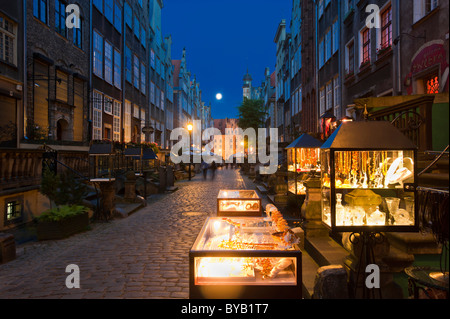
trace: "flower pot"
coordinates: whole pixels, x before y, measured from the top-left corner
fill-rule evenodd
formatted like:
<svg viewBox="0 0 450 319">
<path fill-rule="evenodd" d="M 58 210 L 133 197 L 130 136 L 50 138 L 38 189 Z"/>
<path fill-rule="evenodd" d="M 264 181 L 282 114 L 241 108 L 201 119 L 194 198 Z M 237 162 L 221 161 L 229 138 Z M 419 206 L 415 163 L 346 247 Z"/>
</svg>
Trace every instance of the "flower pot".
<svg viewBox="0 0 450 319">
<path fill-rule="evenodd" d="M 78 215 L 65 218 L 59 221 L 39 221 L 37 225 L 37 236 L 38 240 L 60 239 L 68 237 L 74 234 L 85 230 L 89 224 L 89 214 L 86 212 Z"/>
</svg>

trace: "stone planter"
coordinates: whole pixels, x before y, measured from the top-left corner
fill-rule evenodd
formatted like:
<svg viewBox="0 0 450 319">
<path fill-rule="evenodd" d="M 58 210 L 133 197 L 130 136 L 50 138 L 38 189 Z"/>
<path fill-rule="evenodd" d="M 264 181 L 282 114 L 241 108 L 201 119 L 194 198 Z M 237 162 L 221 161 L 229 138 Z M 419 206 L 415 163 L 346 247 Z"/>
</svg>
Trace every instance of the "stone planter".
<svg viewBox="0 0 450 319">
<path fill-rule="evenodd" d="M 59 221 L 42 221 L 38 222 L 37 227 L 37 236 L 38 240 L 62 239 L 70 236 L 74 234 L 85 230 L 89 224 L 89 215 L 86 211 L 86 213 L 81 214 L 63 219 Z"/>
</svg>

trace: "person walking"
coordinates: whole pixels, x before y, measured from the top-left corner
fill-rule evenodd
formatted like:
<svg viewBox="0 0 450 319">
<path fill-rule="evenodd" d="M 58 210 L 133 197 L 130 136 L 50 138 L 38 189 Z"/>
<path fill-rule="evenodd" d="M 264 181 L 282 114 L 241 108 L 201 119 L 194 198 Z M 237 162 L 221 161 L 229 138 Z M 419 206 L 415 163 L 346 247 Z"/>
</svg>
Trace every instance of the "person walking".
<svg viewBox="0 0 450 319">
<path fill-rule="evenodd" d="M 212 180 L 214 180 L 215 176 L 215 171 L 216 173 L 217 166 L 215 162 L 216 161 L 213 161 L 210 166 L 212 173 Z"/>
<path fill-rule="evenodd" d="M 202 161 L 201 166 L 201 167 L 203 174 L 203 179 L 205 180 L 207 176 L 208 166 L 208 164 L 204 161 Z"/>
</svg>

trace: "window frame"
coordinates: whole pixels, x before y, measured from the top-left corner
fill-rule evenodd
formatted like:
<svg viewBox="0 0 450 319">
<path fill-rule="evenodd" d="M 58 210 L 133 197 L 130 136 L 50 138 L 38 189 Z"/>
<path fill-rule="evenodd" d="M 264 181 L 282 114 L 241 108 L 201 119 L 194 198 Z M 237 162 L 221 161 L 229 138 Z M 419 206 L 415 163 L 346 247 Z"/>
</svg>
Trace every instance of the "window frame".
<svg viewBox="0 0 450 319">
<path fill-rule="evenodd" d="M 104 39 L 102 35 L 96 30 L 94 30 L 93 39 L 93 73 L 97 76 L 101 78 L 103 78 L 103 65 L 104 43 Z M 96 46 L 100 44 L 101 46 L 101 51 L 100 48 Z M 98 37 L 96 40 L 96 36 Z M 97 55 L 95 54 L 97 51 Z"/>
<path fill-rule="evenodd" d="M 24 201 L 23 194 L 19 196 L 5 198 L 4 203 L 4 213 L 5 211 L 4 218 L 4 226 L 19 223 L 23 221 L 24 205 Z M 13 207 L 20 206 L 20 210 L 19 214 L 20 215 L 13 218 L 8 219 L 8 207 L 10 203 L 15 203 Z"/>
<path fill-rule="evenodd" d="M 114 85 L 116 88 L 121 89 L 122 85 L 121 68 L 121 60 L 122 56 L 120 51 L 116 48 L 114 48 L 114 54 L 113 52 L 114 61 L 113 65 L 114 65 L 113 75 L 113 79 Z"/>
<path fill-rule="evenodd" d="M 43 23 L 47 25 L 49 21 L 48 16 L 49 15 L 48 0 L 33 0 L 33 16 Z M 43 12 L 42 4 L 45 4 L 44 9 L 44 11 Z M 42 18 L 42 14 L 44 14 L 45 22 Z M 36 8 L 36 4 L 37 6 L 37 11 Z"/>
<path fill-rule="evenodd" d="M 392 7 L 390 3 L 389 3 L 387 7 L 381 11 L 380 18 L 381 16 L 381 24 L 380 33 L 381 37 L 380 42 L 380 49 L 383 49 L 388 47 L 392 47 L 393 41 L 393 35 L 392 14 Z M 385 15 L 388 14 L 388 20 L 385 20 Z"/>
<path fill-rule="evenodd" d="M 107 40 L 105 40 L 104 43 L 104 80 L 108 83 L 112 85 L 114 85 L 114 60 L 113 62 L 114 54 L 114 48 L 112 44 Z M 108 51 L 107 49 L 108 46 Z"/>
<path fill-rule="evenodd" d="M 12 31 L 6 28 L 6 26 L 0 25 L 0 31 L 2 35 L 0 39 L 2 47 L 2 52 L 0 52 L 0 61 L 11 64 L 17 66 L 17 33 L 18 25 L 14 21 L 10 19 L 4 14 L 0 13 L 0 17 L 3 19 L 3 24 L 6 25 L 6 21 L 12 27 Z M 9 46 L 9 52 L 12 52 L 8 56 L 11 59 L 7 59 L 7 52 L 6 48 L 7 36 L 12 43 Z"/>
<path fill-rule="evenodd" d="M 55 31 L 60 35 L 66 38 L 68 37 L 68 31 L 66 25 L 66 20 L 67 16 L 66 9 L 67 5 L 65 1 L 59 0 L 55 0 Z"/>
<path fill-rule="evenodd" d="M 102 126 L 103 104 L 103 95 L 101 92 L 94 90 L 93 93 L 92 114 L 92 139 L 95 140 L 102 140 L 102 130 L 103 124 Z"/>
</svg>

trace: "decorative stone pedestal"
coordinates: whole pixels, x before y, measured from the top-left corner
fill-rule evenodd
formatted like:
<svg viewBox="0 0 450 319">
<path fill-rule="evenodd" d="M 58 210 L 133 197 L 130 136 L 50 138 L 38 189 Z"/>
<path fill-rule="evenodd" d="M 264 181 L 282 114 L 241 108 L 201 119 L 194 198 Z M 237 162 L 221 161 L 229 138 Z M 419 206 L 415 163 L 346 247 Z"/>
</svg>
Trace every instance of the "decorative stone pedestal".
<svg viewBox="0 0 450 319">
<path fill-rule="evenodd" d="M 126 178 L 125 182 L 124 183 L 124 190 L 125 188 L 124 195 L 124 199 L 126 200 L 130 200 L 134 201 L 136 197 L 136 176 L 134 172 L 130 171 L 125 174 Z"/>
<path fill-rule="evenodd" d="M 351 233 L 343 233 L 342 239 L 343 245 L 350 253 L 344 260 L 344 266 L 348 272 L 350 293 L 350 297 L 359 299 L 363 297 L 363 292 L 365 289 L 366 298 L 399 299 L 404 299 L 402 290 L 400 286 L 394 282 L 394 274 L 415 260 L 404 256 L 397 256 L 395 251 L 391 251 L 389 242 L 386 237 L 382 237 L 383 240 L 373 240 L 371 246 L 364 246 L 363 239 L 350 241 Z M 373 270 L 366 271 L 367 264 L 373 264 L 377 266 L 379 270 L 379 288 L 371 288 L 366 286 L 366 280 L 368 276 L 373 274 Z M 366 252 L 361 249 L 373 249 L 373 254 L 374 260 L 365 261 Z M 403 265 L 399 265 L 402 261 Z"/>
<path fill-rule="evenodd" d="M 114 180 L 109 182 L 100 182 L 101 197 L 100 204 L 100 210 L 97 214 L 96 219 L 99 220 L 107 220 L 111 219 L 114 215 L 115 211 L 115 195 Z"/>
<path fill-rule="evenodd" d="M 309 177 L 305 183 L 306 189 L 306 197 L 301 209 L 301 216 L 305 221 L 302 226 L 305 231 L 305 237 L 315 237 L 328 236 L 328 231 L 322 224 L 321 192 L 320 178 L 316 177 Z"/>
</svg>

